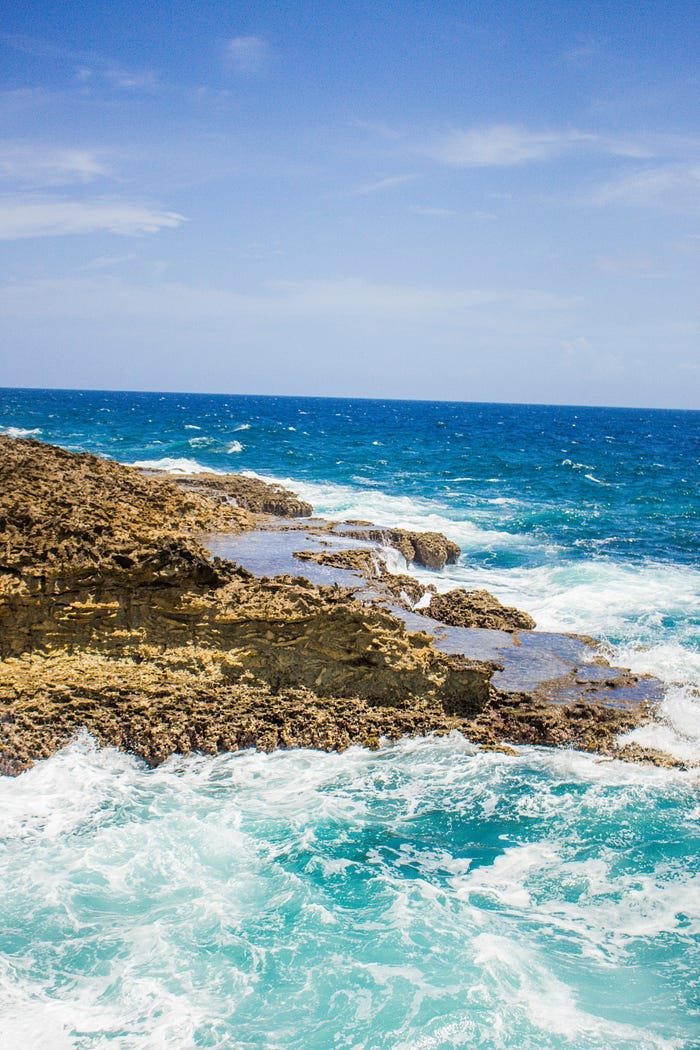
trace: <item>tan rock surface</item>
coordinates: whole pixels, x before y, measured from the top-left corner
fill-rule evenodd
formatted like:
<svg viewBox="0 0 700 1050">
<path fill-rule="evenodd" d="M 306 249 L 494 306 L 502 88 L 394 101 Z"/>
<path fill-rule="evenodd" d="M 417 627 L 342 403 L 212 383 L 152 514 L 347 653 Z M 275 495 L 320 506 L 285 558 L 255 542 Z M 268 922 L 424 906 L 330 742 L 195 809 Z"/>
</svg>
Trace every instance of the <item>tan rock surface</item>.
<svg viewBox="0 0 700 1050">
<path fill-rule="evenodd" d="M 235 474 L 223 476 L 214 474 L 200 474 L 194 477 L 177 477 L 174 482 L 182 489 L 226 502 L 234 501 L 236 505 L 254 513 L 293 518 L 310 516 L 313 512 L 313 507 L 279 484 L 269 484 L 259 479 Z"/>
<path fill-rule="evenodd" d="M 526 613 L 516 608 L 502 605 L 498 599 L 486 590 L 468 590 L 456 589 L 446 592 L 432 595 L 428 606 L 421 610 L 424 614 L 450 626 L 499 630 L 510 632 L 535 628 L 535 620 Z"/>
<path fill-rule="evenodd" d="M 442 569 L 447 564 L 455 564 L 461 552 L 460 547 L 441 533 L 435 532 L 415 532 L 404 529 L 383 529 L 375 528 L 355 528 L 348 530 L 347 535 L 359 539 L 394 547 L 402 554 L 409 565 L 414 564 L 431 569 Z"/>
<path fill-rule="evenodd" d="M 578 747 L 616 754 L 615 735 L 649 717 L 643 710 L 589 703 L 552 704 L 540 695 L 500 695 L 490 683 L 493 666 L 438 652 L 428 634 L 410 633 L 384 606 L 363 604 L 342 588 L 316 587 L 301 577 L 257 578 L 230 563 L 210 558 L 197 538 L 200 534 L 261 527 L 253 511 L 231 503 L 236 481 L 182 485 L 88 455 L 76 455 L 35 442 L 0 438 L 0 772 L 17 773 L 64 745 L 80 728 L 155 763 L 176 752 L 307 746 L 333 750 L 355 743 L 376 747 L 380 738 L 460 729 L 474 740 L 499 749 L 504 741 Z M 454 545 L 397 529 L 393 538 L 426 558 L 456 557 Z M 276 491 L 256 505 L 296 513 L 296 497 Z M 370 555 L 354 552 L 356 565 Z M 655 760 L 649 752 L 628 756 Z"/>
<path fill-rule="evenodd" d="M 285 733 L 279 740 L 313 741 L 312 723 L 323 723 L 328 746 L 340 746 L 346 737 L 327 728 L 341 709 L 377 709 L 357 723 L 356 743 L 367 733 L 392 732 L 397 718 L 406 731 L 443 727 L 450 716 L 472 716 L 488 701 L 491 666 L 439 653 L 426 635 L 407 633 L 403 624 L 382 608 L 362 604 L 340 588 L 317 588 L 302 578 L 257 579 L 227 562 L 209 559 L 195 535 L 205 531 L 239 530 L 259 523 L 251 513 L 202 488 L 183 487 L 92 456 L 76 455 L 35 442 L 0 440 L 0 654 L 3 658 L 2 767 L 15 772 L 52 750 L 82 726 L 147 758 L 216 739 L 222 747 L 241 739 L 267 747 L 278 696 L 301 690 L 284 717 Z M 267 713 L 258 737 L 245 720 L 258 703 Z M 298 726 L 295 720 L 302 695 L 308 709 Z M 284 500 L 278 488 L 270 499 Z M 430 725 L 422 711 L 434 712 Z"/>
</svg>

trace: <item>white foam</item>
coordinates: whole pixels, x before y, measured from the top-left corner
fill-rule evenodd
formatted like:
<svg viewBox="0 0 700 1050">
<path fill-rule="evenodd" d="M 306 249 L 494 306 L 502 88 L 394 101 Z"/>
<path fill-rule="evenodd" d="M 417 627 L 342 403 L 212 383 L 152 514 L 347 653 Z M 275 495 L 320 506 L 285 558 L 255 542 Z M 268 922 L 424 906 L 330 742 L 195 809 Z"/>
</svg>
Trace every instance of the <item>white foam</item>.
<svg viewBox="0 0 700 1050">
<path fill-rule="evenodd" d="M 620 738 L 622 742 L 632 742 L 663 751 L 691 765 L 700 765 L 700 692 L 692 686 L 676 686 L 669 687 L 657 713 L 655 721 L 632 731 Z"/>
<path fill-rule="evenodd" d="M 234 432 L 238 432 L 247 430 L 251 428 L 251 424 L 247 423 L 242 423 L 233 428 Z"/>
<path fill-rule="evenodd" d="M 225 471 L 203 465 L 192 459 L 165 457 L 157 460 L 137 460 L 127 465 L 147 470 L 160 471 L 170 474 L 179 475 L 186 475 L 204 473 L 225 474 Z"/>
<path fill-rule="evenodd" d="M 518 1008 L 524 1009 L 531 1025 L 543 1033 L 560 1035 L 571 1045 L 598 1047 L 617 1045 L 635 1046 L 641 1050 L 679 1047 L 677 1041 L 664 1039 L 634 1025 L 611 1021 L 584 1010 L 579 1006 L 571 988 L 555 976 L 547 965 L 536 953 L 514 938 L 492 933 L 483 933 L 476 938 L 474 943 L 477 953 L 475 961 L 485 973 L 487 982 L 498 990 L 498 998 L 504 1004 L 498 1015 L 498 1025 L 505 1034 L 517 1016 Z"/>
<path fill-rule="evenodd" d="M 592 996 L 604 981 L 657 980 L 683 1003 L 682 974 L 672 986 L 670 950 L 681 951 L 698 929 L 698 878 L 670 864 L 662 848 L 656 862 L 629 850 L 628 835 L 644 827 L 644 812 L 666 790 L 672 833 L 683 827 L 685 781 L 680 775 L 571 753 L 519 747 L 517 756 L 479 752 L 458 734 L 388 745 L 375 754 L 355 747 L 340 755 L 305 751 L 174 758 L 154 771 L 112 749 L 98 750 L 86 736 L 15 780 L 0 778 L 0 800 L 13 815 L 1 869 L 11 913 L 34 925 L 12 954 L 0 960 L 0 1007 L 3 1013 L 3 1045 L 14 1048 L 168 1047 L 255 1045 L 286 1046 L 298 1032 L 303 1045 L 326 1046 L 341 1037 L 354 1046 L 550 1046 L 656 1048 L 685 1045 L 655 1034 L 653 1003 L 638 1016 Z M 461 821 L 499 822 L 504 835 L 486 834 L 478 865 L 473 840 L 452 839 Z M 693 1023 L 665 1009 L 659 1028 L 683 1035 Z M 639 962 L 637 947 L 659 937 L 660 962 Z M 601 841 L 601 815 L 622 833 L 620 841 Z M 540 819 L 540 838 L 518 842 L 534 825 Z M 279 979 L 285 986 L 284 1020 L 279 1021 Z"/>
<path fill-rule="evenodd" d="M 663 674 L 664 680 L 673 681 L 700 681 L 700 654 L 693 650 L 692 623 L 700 618 L 700 571 L 690 567 L 651 561 L 635 563 L 592 558 L 583 560 L 504 568 L 469 564 L 468 555 L 455 566 L 447 566 L 439 575 L 416 572 L 424 582 L 433 581 L 441 590 L 459 586 L 467 588 L 486 587 L 504 602 L 525 609 L 534 616 L 539 629 L 583 633 L 610 639 L 625 639 L 626 659 L 635 659 L 638 669 L 660 674 L 665 664 L 669 672 Z M 678 672 L 676 677 L 668 677 L 674 665 Z M 653 647 L 638 652 L 640 646 Z M 681 659 L 688 661 L 685 665 L 678 665 Z M 666 626 L 673 620 L 677 626 Z"/>
<path fill-rule="evenodd" d="M 228 445 L 227 452 L 229 454 L 233 454 L 242 452 L 244 447 L 239 441 L 235 440 Z"/>
<path fill-rule="evenodd" d="M 357 482 L 360 488 L 332 483 L 323 484 L 244 471 L 248 475 L 269 482 L 280 483 L 296 492 L 301 498 L 311 503 L 316 514 L 334 520 L 347 518 L 370 521 L 380 527 L 399 527 L 419 531 L 439 531 L 461 546 L 464 551 L 503 548 L 530 548 L 536 545 L 536 541 L 527 536 L 483 528 L 461 516 L 455 516 L 449 505 L 426 499 L 390 495 L 373 488 L 371 479 L 360 476 Z"/>
<path fill-rule="evenodd" d="M 13 438 L 25 438 L 39 435 L 43 432 L 38 428 L 29 429 L 12 426 L 4 426 L 0 425 L 0 431 L 6 436 Z"/>
</svg>

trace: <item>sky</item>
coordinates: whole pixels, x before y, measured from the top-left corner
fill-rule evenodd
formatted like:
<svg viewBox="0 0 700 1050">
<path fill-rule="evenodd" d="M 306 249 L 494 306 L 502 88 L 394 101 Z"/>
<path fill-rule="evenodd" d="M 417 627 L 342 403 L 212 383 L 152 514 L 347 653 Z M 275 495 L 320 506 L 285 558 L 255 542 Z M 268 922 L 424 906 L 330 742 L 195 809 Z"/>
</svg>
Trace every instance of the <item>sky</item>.
<svg viewBox="0 0 700 1050">
<path fill-rule="evenodd" d="M 0 18 L 0 386 L 380 397 L 700 408 L 700 0 L 528 0 L 263 2 L 6 0 Z"/>
</svg>

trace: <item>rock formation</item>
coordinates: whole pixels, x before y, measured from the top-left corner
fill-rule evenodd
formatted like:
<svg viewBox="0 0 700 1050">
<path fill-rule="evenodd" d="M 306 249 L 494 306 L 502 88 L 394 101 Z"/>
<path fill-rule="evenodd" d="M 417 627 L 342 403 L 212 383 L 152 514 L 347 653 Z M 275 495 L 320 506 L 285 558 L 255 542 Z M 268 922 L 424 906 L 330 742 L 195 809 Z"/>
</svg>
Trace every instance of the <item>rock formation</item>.
<svg viewBox="0 0 700 1050">
<path fill-rule="evenodd" d="M 502 605 L 491 593 L 485 590 L 468 590 L 456 589 L 440 594 L 435 594 L 431 597 L 429 605 L 421 609 L 423 613 L 447 625 L 461 627 L 482 628 L 511 632 L 524 629 L 533 629 L 536 623 L 532 617 L 516 608 Z"/>
<path fill-rule="evenodd" d="M 256 742 L 246 712 L 263 703 L 270 716 L 280 695 L 312 697 L 315 709 L 371 711 L 357 722 L 356 741 L 400 723 L 404 730 L 428 724 L 410 712 L 431 709 L 435 729 L 450 717 L 471 717 L 488 701 L 491 666 L 438 652 L 426 635 L 408 634 L 403 624 L 384 609 L 365 605 L 340 588 L 318 588 L 299 576 L 258 580 L 230 563 L 210 559 L 196 536 L 204 532 L 249 529 L 258 520 L 228 499 L 236 481 L 212 494 L 207 485 L 184 486 L 88 455 L 76 455 L 35 442 L 0 439 L 0 699 L 2 707 L 1 769 L 15 772 L 60 746 L 84 725 L 101 739 L 125 745 L 147 758 L 197 746 L 206 723 L 208 739 L 230 747 L 239 739 Z M 312 743 L 315 737 L 281 714 L 278 725 L 287 724 L 283 739 Z M 266 505 L 298 512 L 300 503 L 276 486 Z M 333 740 L 325 738 L 335 747 L 347 740 L 339 730 Z M 272 739 L 266 721 L 261 742 Z M 263 491 L 257 490 L 258 506 L 266 502 Z"/>
<path fill-rule="evenodd" d="M 441 533 L 435 532 L 427 532 L 419 533 L 404 529 L 354 528 L 347 531 L 347 535 L 359 539 L 394 547 L 402 554 L 409 565 L 414 564 L 427 568 L 440 570 L 447 564 L 455 564 L 461 552 L 460 547 Z"/>
<path fill-rule="evenodd" d="M 615 735 L 649 716 L 638 708 L 575 701 L 553 704 L 539 695 L 501 696 L 491 683 L 494 665 L 438 651 L 428 633 L 412 632 L 383 603 L 362 601 L 345 588 L 315 586 L 301 576 L 259 578 L 230 562 L 211 558 L 202 544 L 205 533 L 238 532 L 270 523 L 259 514 L 306 515 L 312 509 L 291 492 L 246 478 L 207 476 L 175 482 L 89 455 L 77 455 L 37 442 L 0 437 L 0 772 L 17 773 L 59 749 L 81 728 L 154 764 L 177 752 L 305 746 L 336 750 L 354 743 L 376 746 L 380 737 L 458 730 L 492 748 L 503 741 L 575 746 L 616 754 Z M 438 534 L 364 529 L 367 538 L 399 545 L 409 561 L 437 566 L 457 557 L 460 549 Z M 373 551 L 325 552 L 358 569 L 375 563 Z M 513 612 L 471 594 L 468 604 L 516 625 Z M 432 597 L 445 604 L 445 615 L 464 618 L 467 600 L 457 594 Z M 397 586 L 418 585 L 411 577 L 400 577 Z"/>
<path fill-rule="evenodd" d="M 193 477 L 178 477 L 174 479 L 177 486 L 187 491 L 201 494 L 221 502 L 235 505 L 257 514 L 266 514 L 288 518 L 309 517 L 313 512 L 312 506 L 299 498 L 281 485 L 267 483 L 259 479 L 240 475 L 199 474 Z"/>
</svg>

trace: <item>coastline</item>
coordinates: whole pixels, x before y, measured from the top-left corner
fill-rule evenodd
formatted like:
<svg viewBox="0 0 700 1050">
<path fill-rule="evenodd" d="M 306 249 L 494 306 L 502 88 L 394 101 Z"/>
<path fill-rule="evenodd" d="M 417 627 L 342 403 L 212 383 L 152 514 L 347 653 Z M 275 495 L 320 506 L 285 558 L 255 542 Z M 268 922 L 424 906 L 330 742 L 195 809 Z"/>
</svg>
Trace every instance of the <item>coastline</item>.
<svg viewBox="0 0 700 1050">
<path fill-rule="evenodd" d="M 4 555 L 0 585 L 2 738 L 0 772 L 16 774 L 60 749 L 81 730 L 157 765 L 172 754 L 303 747 L 340 751 L 355 743 L 375 749 L 386 739 L 458 731 L 481 747 L 504 750 L 521 743 L 574 748 L 620 758 L 683 766 L 662 751 L 617 743 L 619 735 L 651 720 L 654 706 L 639 692 L 640 680 L 592 655 L 581 657 L 603 672 L 586 678 L 578 666 L 528 688 L 497 688 L 502 655 L 525 649 L 536 634 L 527 615 L 505 607 L 481 590 L 434 597 L 410 575 L 387 570 L 386 544 L 405 560 L 434 569 L 459 556 L 459 548 L 441 534 L 376 529 L 369 522 L 337 524 L 309 518 L 313 508 L 284 489 L 237 475 L 201 475 L 176 481 L 85 454 L 77 454 L 31 440 L 0 438 Z M 212 556 L 207 543 L 262 534 L 272 551 L 284 535 L 292 536 L 293 571 L 257 575 L 239 561 Z M 441 621 L 449 630 L 482 632 L 499 656 L 483 659 L 472 651 L 445 651 L 433 626 Z M 346 575 L 321 584 L 306 578 L 318 566 Z M 302 533 L 318 545 L 305 551 Z"/>
</svg>

